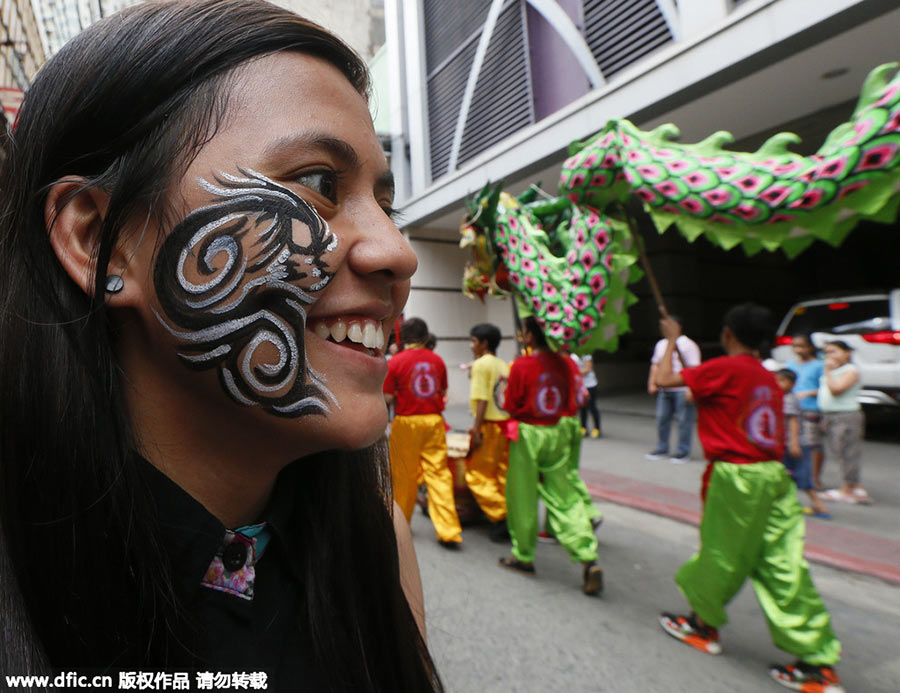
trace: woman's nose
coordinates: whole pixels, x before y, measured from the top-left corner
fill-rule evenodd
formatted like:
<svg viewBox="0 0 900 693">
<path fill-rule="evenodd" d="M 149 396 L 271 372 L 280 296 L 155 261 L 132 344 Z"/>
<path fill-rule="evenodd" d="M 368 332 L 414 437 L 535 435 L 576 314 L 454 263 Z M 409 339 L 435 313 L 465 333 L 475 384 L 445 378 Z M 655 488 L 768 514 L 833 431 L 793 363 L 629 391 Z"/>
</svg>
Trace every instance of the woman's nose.
<svg viewBox="0 0 900 693">
<path fill-rule="evenodd" d="M 353 242 L 348 254 L 348 264 L 357 273 L 364 276 L 381 275 L 392 284 L 408 281 L 417 269 L 417 258 L 409 243 L 393 222 L 376 203 L 371 211 L 360 215 L 356 222 Z"/>
</svg>

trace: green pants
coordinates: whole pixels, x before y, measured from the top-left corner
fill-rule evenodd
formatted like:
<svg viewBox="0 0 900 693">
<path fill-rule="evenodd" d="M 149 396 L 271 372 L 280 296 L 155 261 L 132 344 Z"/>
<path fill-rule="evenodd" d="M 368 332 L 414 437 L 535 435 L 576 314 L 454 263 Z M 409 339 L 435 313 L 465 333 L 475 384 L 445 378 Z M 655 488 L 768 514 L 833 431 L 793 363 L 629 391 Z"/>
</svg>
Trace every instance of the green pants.
<svg viewBox="0 0 900 693">
<path fill-rule="evenodd" d="M 530 563 L 534 560 L 538 529 L 538 493 L 546 505 L 551 531 L 575 561 L 586 562 L 597 560 L 597 541 L 581 498 L 571 483 L 568 471 L 570 456 L 570 433 L 564 425 L 542 426 L 519 423 L 519 439 L 510 443 L 506 490 L 507 508 L 507 525 L 512 539 L 512 553 L 518 560 Z"/>
<path fill-rule="evenodd" d="M 830 626 L 830 616 L 812 582 L 803 552 L 805 524 L 794 486 L 781 463 L 773 461 L 743 465 L 716 461 L 713 465 L 700 527 L 700 549 L 677 573 L 675 580 L 694 611 L 705 623 L 717 627 L 727 622 L 725 606 L 737 593 L 748 576 L 751 580 L 757 597 L 766 618 L 775 646 L 810 664 L 831 665 L 839 660 L 841 647 Z"/>
<path fill-rule="evenodd" d="M 570 452 L 567 472 L 572 485 L 584 504 L 589 520 L 603 516 L 600 510 L 595 506 L 587 488 L 579 473 L 581 446 L 581 425 L 579 419 L 574 417 L 563 417 L 558 425 L 568 427 L 570 436 Z"/>
</svg>

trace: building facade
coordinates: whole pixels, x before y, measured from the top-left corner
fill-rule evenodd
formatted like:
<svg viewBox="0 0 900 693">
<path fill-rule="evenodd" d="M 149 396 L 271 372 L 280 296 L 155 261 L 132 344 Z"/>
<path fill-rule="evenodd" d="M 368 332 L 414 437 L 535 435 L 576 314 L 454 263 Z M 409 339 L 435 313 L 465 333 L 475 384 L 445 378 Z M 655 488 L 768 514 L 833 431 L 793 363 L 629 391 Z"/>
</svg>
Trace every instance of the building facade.
<svg viewBox="0 0 900 693">
<path fill-rule="evenodd" d="M 2 111 L 0 124 L 0 151 L 7 124 L 11 126 L 14 122 L 24 93 L 37 70 L 45 61 L 45 53 L 39 21 L 30 0 L 0 0 L 0 104 Z"/>
<path fill-rule="evenodd" d="M 384 43 L 384 0 L 334 0 L 330 2 L 321 2 L 321 0 L 272 0 L 277 4 L 313 21 L 339 36 L 366 60 L 370 60 Z"/>
<path fill-rule="evenodd" d="M 457 0 L 387 0 L 386 29 L 391 92 L 391 152 L 404 228 L 420 259 L 406 315 L 426 317 L 439 339 L 438 350 L 451 366 L 468 361 L 468 327 L 485 319 L 501 324 L 505 338 L 500 355 L 513 356 L 510 303 L 490 299 L 483 305 L 461 296 L 460 281 L 467 253 L 456 247 L 465 198 L 489 181 L 501 181 L 514 193 L 540 180 L 552 191 L 569 142 L 590 136 L 612 118 L 628 118 L 644 131 L 669 121 L 680 127 L 683 141 L 694 142 L 722 129 L 734 133 L 736 150 L 753 150 L 773 131 L 796 131 L 805 141 L 797 151 L 815 151 L 828 131 L 848 117 L 866 74 L 877 65 L 900 59 L 895 37 L 900 29 L 900 7 L 888 0 Z M 738 251 L 726 253 L 701 240 L 691 245 L 675 231 L 647 237 L 651 260 L 672 309 L 685 317 L 690 332 L 714 350 L 721 316 L 728 304 L 753 298 L 779 311 L 805 293 L 896 281 L 894 268 L 871 257 L 872 242 L 897 243 L 883 228 L 862 227 L 837 251 L 815 247 L 790 264 L 781 255 L 744 256 Z M 656 337 L 656 310 L 647 287 L 639 283 L 635 290 L 642 299 L 631 311 L 633 331 L 615 355 L 594 357 L 601 365 L 601 388 L 636 386 L 645 380 L 649 350 Z M 453 399 L 465 400 L 466 380 L 460 373 L 451 386 Z"/>
<path fill-rule="evenodd" d="M 48 58 L 55 54 L 66 42 L 92 23 L 125 7 L 136 4 L 143 0 L 33 0 L 41 21 L 45 50 Z"/>
<path fill-rule="evenodd" d="M 134 4 L 142 0 L 0 0 L 0 104 L 2 111 L 0 122 L 0 161 L 4 155 L 4 144 L 6 137 L 6 128 L 13 125 L 22 99 L 38 69 L 70 39 L 91 23 L 126 6 Z"/>
</svg>

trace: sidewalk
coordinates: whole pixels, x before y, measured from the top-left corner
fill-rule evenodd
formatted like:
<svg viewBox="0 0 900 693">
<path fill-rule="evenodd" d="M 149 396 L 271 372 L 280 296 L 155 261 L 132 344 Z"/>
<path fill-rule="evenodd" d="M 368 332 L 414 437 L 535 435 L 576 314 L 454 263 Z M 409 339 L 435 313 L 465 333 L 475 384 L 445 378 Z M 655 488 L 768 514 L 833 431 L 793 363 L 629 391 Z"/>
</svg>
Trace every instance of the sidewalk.
<svg viewBox="0 0 900 693">
<path fill-rule="evenodd" d="M 597 500 L 630 507 L 693 525 L 699 525 L 701 508 L 698 490 L 703 464 L 697 460 L 687 465 L 670 465 L 666 462 L 651 463 L 643 460 L 643 454 L 652 445 L 654 437 L 654 399 L 640 391 L 621 394 L 601 396 L 597 400 L 603 420 L 604 438 L 585 441 L 582 451 L 582 475 L 593 497 Z M 810 561 L 879 578 L 900 585 L 900 542 L 896 529 L 900 524 L 900 447 L 889 438 L 887 442 L 877 440 L 864 442 L 866 473 L 876 504 L 870 507 L 839 505 L 831 506 L 834 518 L 831 522 L 807 518 L 806 557 Z M 448 422 L 454 429 L 466 431 L 471 424 L 471 416 L 466 406 L 450 406 L 445 414 Z M 837 481 L 837 470 L 826 462 L 825 480 Z M 699 446 L 695 443 L 695 458 L 700 457 Z"/>
<path fill-rule="evenodd" d="M 887 539 L 872 534 L 838 526 L 834 522 L 807 521 L 805 555 L 809 561 L 876 577 L 900 585 L 900 541 Z M 581 474 L 593 498 L 633 508 L 694 525 L 699 525 L 701 510 L 700 495 L 619 476 L 584 469 Z"/>
</svg>

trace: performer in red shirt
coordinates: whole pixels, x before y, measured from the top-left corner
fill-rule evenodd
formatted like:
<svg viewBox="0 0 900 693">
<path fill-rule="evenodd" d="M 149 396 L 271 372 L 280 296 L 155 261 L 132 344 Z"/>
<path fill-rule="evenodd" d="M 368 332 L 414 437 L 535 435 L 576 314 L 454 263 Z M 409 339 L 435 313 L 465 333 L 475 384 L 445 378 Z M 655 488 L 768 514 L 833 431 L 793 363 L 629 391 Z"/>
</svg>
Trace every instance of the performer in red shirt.
<svg viewBox="0 0 900 693">
<path fill-rule="evenodd" d="M 833 666 L 840 658 L 841 647 L 830 626 L 830 617 L 810 577 L 803 554 L 804 520 L 794 487 L 781 461 L 784 449 L 782 395 L 773 375 L 762 367 L 758 354 L 768 348 L 775 331 L 771 312 L 749 302 L 731 309 L 726 315 L 720 341 L 727 355 L 674 374 L 671 367 L 672 354 L 681 331 L 679 323 L 667 318 L 660 324 L 668 343 L 655 380 L 659 387 L 689 386 L 697 406 L 699 436 L 708 461 L 702 488 L 704 506 L 700 529 L 700 549 L 676 574 L 676 581 L 694 611 L 688 616 L 663 613 L 659 621 L 668 634 L 708 654 L 721 653 L 717 628 L 727 621 L 725 607 L 749 576 L 777 647 L 798 657 L 792 665 L 771 665 L 770 674 L 782 685 L 800 690 L 836 693 L 843 690 Z"/>
<path fill-rule="evenodd" d="M 575 561 L 583 562 L 583 592 L 590 595 L 601 593 L 603 586 L 602 570 L 597 565 L 597 541 L 582 499 L 572 484 L 568 472 L 571 438 L 568 428 L 559 424 L 563 412 L 574 409 L 574 379 L 566 358 L 552 352 L 536 320 L 530 316 L 524 323 L 524 343 L 534 353 L 516 359 L 511 366 L 504 408 L 518 423 L 518 436 L 511 441 L 506 487 L 507 523 L 512 542 L 512 556 L 500 559 L 501 566 L 528 574 L 534 574 L 533 564 L 538 530 L 537 498 L 539 493 L 546 506 L 550 530 Z"/>
<path fill-rule="evenodd" d="M 392 423 L 389 444 L 394 498 L 409 521 L 413 513 L 420 468 L 428 491 L 428 509 L 440 544 L 446 548 L 458 548 L 462 540 L 453 491 L 453 479 L 447 460 L 446 429 L 442 413 L 447 385 L 446 367 L 441 357 L 423 346 L 429 335 L 427 324 L 417 317 L 404 321 L 399 335 L 406 348 L 388 361 L 388 372 L 383 388 L 388 404 L 394 402 L 396 415 Z"/>
</svg>

